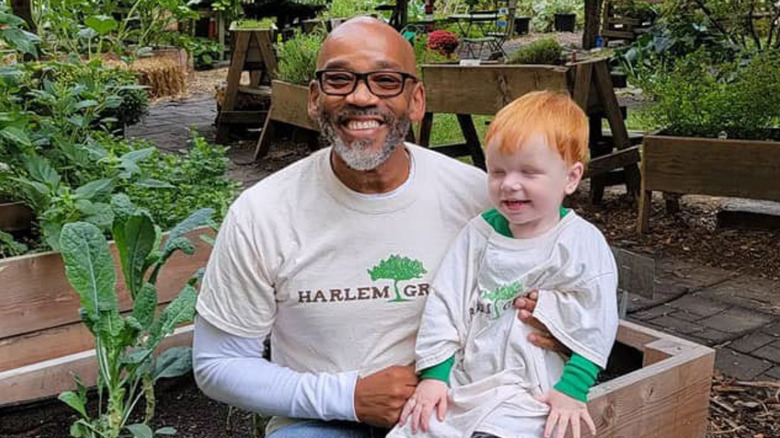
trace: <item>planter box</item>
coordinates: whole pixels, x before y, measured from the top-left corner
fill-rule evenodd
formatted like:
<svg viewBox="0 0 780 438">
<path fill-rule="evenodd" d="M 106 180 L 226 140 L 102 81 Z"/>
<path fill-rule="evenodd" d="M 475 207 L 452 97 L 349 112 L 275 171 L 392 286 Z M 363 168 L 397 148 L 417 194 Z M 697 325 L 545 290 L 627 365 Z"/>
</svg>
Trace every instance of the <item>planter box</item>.
<svg viewBox="0 0 780 438">
<path fill-rule="evenodd" d="M 309 116 L 307 111 L 308 99 L 308 87 L 297 85 L 282 81 L 274 80 L 272 83 L 272 103 L 268 119 L 315 131 L 319 131 L 319 127 Z"/>
<path fill-rule="evenodd" d="M 73 387 L 72 373 L 80 374 L 88 385 L 95 383 L 93 338 L 81 321 L 79 313 L 79 297 L 71 288 L 65 276 L 63 262 L 59 253 L 49 252 L 0 260 L 0 381 L 0 406 L 47 397 Z M 158 282 L 158 303 L 161 308 L 173 299 L 196 271 L 206 265 L 212 247 L 196 236 L 211 232 L 204 228 L 192 232 L 188 235 L 195 246 L 195 253 L 191 256 L 179 253 L 173 256 L 161 271 Z M 118 275 L 117 282 L 120 308 L 123 312 L 131 310 L 131 302 L 122 277 Z M 188 330 L 180 330 L 179 334 L 166 345 L 182 345 L 188 342 Z M 111 251 L 118 266 L 118 255 L 112 243 Z"/>
<path fill-rule="evenodd" d="M 780 201 L 780 184 L 776 183 L 780 170 L 780 141 L 755 141 L 731 139 L 716 139 L 666 136 L 655 133 L 645 137 L 643 145 L 642 174 L 642 192 L 639 209 L 638 228 L 639 233 L 648 230 L 652 191 L 658 191 L 680 194 L 693 194 L 744 198 L 761 200 Z"/>
<path fill-rule="evenodd" d="M 529 34 L 531 17 L 527 16 L 519 16 L 514 18 L 514 31 L 516 35 L 524 35 Z"/>
<path fill-rule="evenodd" d="M 574 32 L 576 25 L 576 14 L 572 13 L 555 13 L 554 16 L 554 27 L 555 31 L 560 32 Z"/>
<path fill-rule="evenodd" d="M 17 231 L 23 231 L 28 230 L 32 227 L 33 215 L 32 211 L 22 202 L 0 202 L 0 230 L 8 232 Z"/>
</svg>

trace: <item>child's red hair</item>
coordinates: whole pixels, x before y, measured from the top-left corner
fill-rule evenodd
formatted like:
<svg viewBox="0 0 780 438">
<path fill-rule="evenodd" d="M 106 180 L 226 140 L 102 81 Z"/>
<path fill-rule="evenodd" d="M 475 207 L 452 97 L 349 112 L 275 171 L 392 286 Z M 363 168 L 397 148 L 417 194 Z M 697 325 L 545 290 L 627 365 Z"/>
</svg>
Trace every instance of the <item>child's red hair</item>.
<svg viewBox="0 0 780 438">
<path fill-rule="evenodd" d="M 538 133 L 546 136 L 548 145 L 558 151 L 563 160 L 569 165 L 579 162 L 586 164 L 589 160 L 589 129 L 587 115 L 567 94 L 549 91 L 539 91 L 526 94 L 501 109 L 497 114 L 486 135 L 485 148 L 494 141 L 500 142 L 497 146 L 503 154 L 512 154 L 521 149 L 531 135 Z"/>
</svg>

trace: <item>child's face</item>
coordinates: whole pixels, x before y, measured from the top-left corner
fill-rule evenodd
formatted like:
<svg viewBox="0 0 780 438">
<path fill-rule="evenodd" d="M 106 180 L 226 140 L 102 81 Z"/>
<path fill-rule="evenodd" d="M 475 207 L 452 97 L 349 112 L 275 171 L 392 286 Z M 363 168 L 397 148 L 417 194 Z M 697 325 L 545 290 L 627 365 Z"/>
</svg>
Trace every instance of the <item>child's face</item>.
<svg viewBox="0 0 780 438">
<path fill-rule="evenodd" d="M 508 221 L 514 236 L 519 238 L 536 236 L 553 227 L 559 220 L 559 208 L 564 197 L 574 192 L 582 176 L 583 170 L 582 162 L 568 165 L 556 150 L 548 146 L 546 136 L 534 133 L 519 150 L 507 156 L 498 150 L 500 139 L 496 139 L 488 145 L 486 152 L 489 194 L 493 204 Z"/>
</svg>

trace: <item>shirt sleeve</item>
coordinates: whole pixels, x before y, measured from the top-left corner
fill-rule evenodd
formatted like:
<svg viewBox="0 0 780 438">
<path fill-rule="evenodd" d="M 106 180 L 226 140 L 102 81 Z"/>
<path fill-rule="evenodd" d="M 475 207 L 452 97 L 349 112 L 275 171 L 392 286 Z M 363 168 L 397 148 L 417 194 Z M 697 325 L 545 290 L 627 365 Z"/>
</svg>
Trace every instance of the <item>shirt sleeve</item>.
<svg viewBox="0 0 780 438">
<path fill-rule="evenodd" d="M 277 310 L 273 284 L 273 249 L 261 248 L 255 243 L 259 241 L 272 241 L 250 229 L 250 225 L 242 222 L 236 209 L 241 209 L 238 201 L 231 209 L 222 224 L 206 268 L 196 307 L 198 314 L 223 331 L 242 337 L 263 338 L 267 337 L 275 320 Z"/>
<path fill-rule="evenodd" d="M 446 253 L 432 282 L 432 294 L 427 298 L 417 339 L 415 351 L 417 372 L 441 363 L 453 356 L 461 347 L 466 336 L 469 319 L 468 310 L 471 295 L 476 285 L 476 274 L 484 246 L 484 239 L 479 239 L 479 233 L 468 224 L 460 233 Z"/>
<path fill-rule="evenodd" d="M 354 390 L 358 375 L 357 371 L 337 373 L 300 373 L 270 362 L 264 358 L 263 338 L 244 338 L 221 330 L 202 318 L 197 318 L 195 323 L 193 347 L 193 365 L 196 382 L 201 390 L 208 396 L 219 401 L 247 410 L 265 414 L 297 418 L 308 418 L 324 420 L 335 420 L 358 421 L 354 409 Z"/>
<path fill-rule="evenodd" d="M 450 358 L 441 363 L 428 368 L 424 369 L 420 372 L 420 379 L 424 380 L 429 379 L 438 380 L 443 382 L 449 386 L 449 376 L 455 360 L 454 356 L 451 356 Z"/>
<path fill-rule="evenodd" d="M 558 391 L 584 403 L 587 403 L 587 396 L 590 389 L 595 383 L 599 373 L 600 369 L 594 364 L 578 354 L 574 353 L 570 360 L 564 366 L 563 373 L 559 381 L 554 387 Z"/>
</svg>

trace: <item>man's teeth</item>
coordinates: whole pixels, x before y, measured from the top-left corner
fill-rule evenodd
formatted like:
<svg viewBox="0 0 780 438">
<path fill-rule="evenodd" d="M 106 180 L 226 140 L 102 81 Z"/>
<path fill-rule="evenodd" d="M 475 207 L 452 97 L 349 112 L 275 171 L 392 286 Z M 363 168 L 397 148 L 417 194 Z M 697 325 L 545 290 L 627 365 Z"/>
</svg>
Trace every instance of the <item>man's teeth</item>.
<svg viewBox="0 0 780 438">
<path fill-rule="evenodd" d="M 350 121 L 347 125 L 349 129 L 354 130 L 373 129 L 379 127 L 379 122 L 375 120 L 369 121 Z"/>
</svg>

